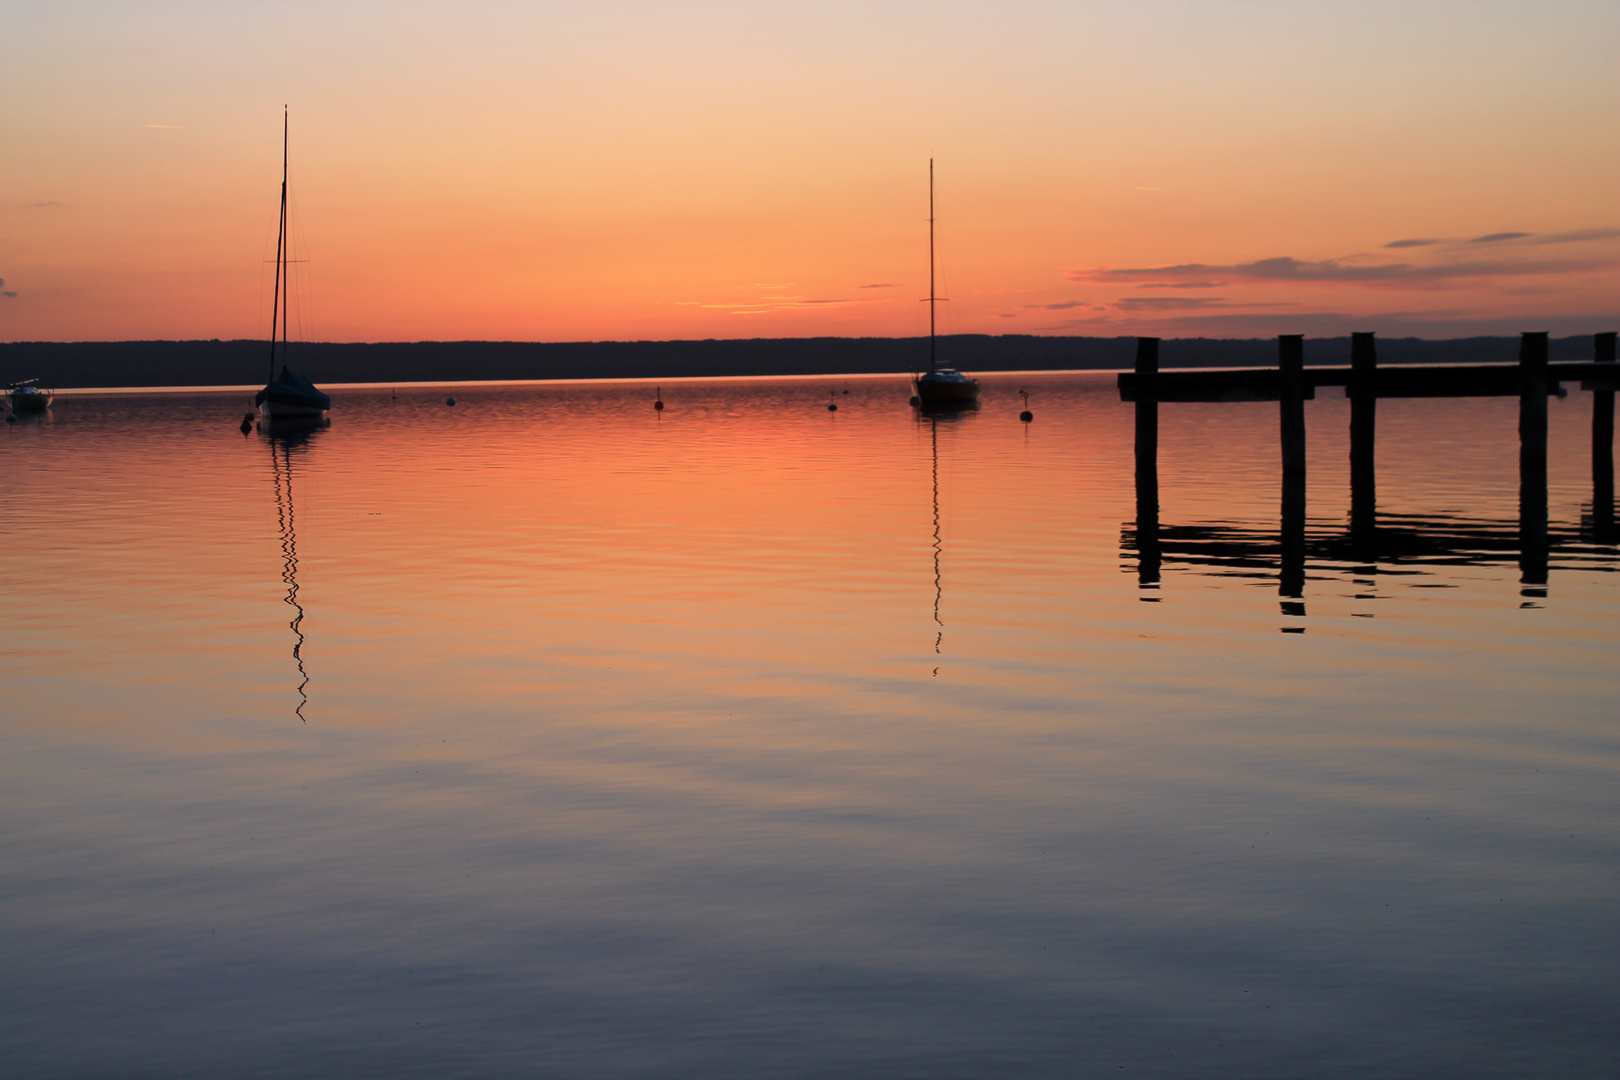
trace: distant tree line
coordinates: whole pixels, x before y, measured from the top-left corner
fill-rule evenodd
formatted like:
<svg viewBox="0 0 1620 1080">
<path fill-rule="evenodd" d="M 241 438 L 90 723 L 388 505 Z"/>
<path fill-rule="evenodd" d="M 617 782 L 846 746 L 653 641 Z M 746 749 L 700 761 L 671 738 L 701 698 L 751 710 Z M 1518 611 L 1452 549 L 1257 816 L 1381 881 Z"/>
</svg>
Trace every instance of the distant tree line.
<svg viewBox="0 0 1620 1080">
<path fill-rule="evenodd" d="M 392 383 L 483 380 L 694 377 L 902 373 L 927 368 L 927 338 L 827 338 L 547 343 L 500 342 L 291 343 L 290 366 L 318 383 Z M 43 385 L 60 388 L 83 387 L 239 385 L 262 383 L 269 377 L 269 344 L 257 340 L 205 341 L 43 342 L 0 343 L 0 383 L 38 377 Z M 938 339 L 940 363 L 972 372 L 1130 368 L 1137 339 L 1016 335 L 952 335 Z M 1380 364 L 1515 361 L 1519 340 L 1507 337 L 1451 339 L 1381 338 L 1378 343 Z M 1195 339 L 1166 339 L 1161 346 L 1162 367 L 1266 366 L 1276 363 L 1276 339 Z M 1306 346 L 1307 364 L 1348 364 L 1349 338 L 1311 339 Z M 1554 340 L 1552 360 L 1590 360 L 1590 336 Z"/>
</svg>

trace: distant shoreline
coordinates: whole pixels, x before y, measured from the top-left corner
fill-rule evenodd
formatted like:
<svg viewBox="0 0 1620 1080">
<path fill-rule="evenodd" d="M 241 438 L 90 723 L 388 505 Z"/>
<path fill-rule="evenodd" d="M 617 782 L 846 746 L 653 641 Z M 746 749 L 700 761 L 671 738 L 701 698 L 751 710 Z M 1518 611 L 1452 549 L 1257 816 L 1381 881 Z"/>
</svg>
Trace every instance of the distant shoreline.
<svg viewBox="0 0 1620 1080">
<path fill-rule="evenodd" d="M 733 378 L 901 376 L 927 367 L 927 338 L 782 338 L 686 341 L 534 343 L 507 342 L 291 343 L 290 364 L 318 384 L 395 386 L 530 382 Z M 219 388 L 223 392 L 264 385 L 270 354 L 264 340 L 205 341 L 45 342 L 0 343 L 0 384 L 31 378 L 55 389 Z M 1015 335 L 951 335 L 937 339 L 940 363 L 976 373 L 1122 370 L 1132 367 L 1136 339 Z M 1517 357 L 1517 337 L 1476 337 L 1445 340 L 1380 338 L 1378 359 L 1384 364 L 1513 362 Z M 1159 362 L 1165 368 L 1266 366 L 1276 362 L 1275 339 L 1163 339 Z M 1346 364 L 1349 357 L 1349 337 L 1306 339 L 1306 364 Z M 1554 339 L 1552 360 L 1590 360 L 1591 335 Z"/>
</svg>

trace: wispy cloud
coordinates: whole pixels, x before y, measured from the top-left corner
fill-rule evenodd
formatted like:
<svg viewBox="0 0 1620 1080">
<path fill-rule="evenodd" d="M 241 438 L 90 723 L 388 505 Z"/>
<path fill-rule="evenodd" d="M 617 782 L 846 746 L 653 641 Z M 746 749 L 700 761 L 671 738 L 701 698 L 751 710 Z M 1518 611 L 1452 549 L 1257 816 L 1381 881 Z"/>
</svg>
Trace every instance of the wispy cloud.
<svg viewBox="0 0 1620 1080">
<path fill-rule="evenodd" d="M 1542 234 L 1535 237 L 1537 244 L 1557 244 L 1596 241 L 1620 237 L 1620 228 L 1589 228 L 1561 233 Z"/>
<path fill-rule="evenodd" d="M 1143 283 L 1136 287 L 1143 289 L 1198 289 L 1224 287 L 1228 282 L 1220 281 L 1181 281 L 1179 282 L 1155 282 Z"/>
<path fill-rule="evenodd" d="M 1397 263 L 1369 264 L 1349 259 L 1307 261 L 1284 256 L 1235 265 L 1185 264 L 1139 268 L 1098 267 L 1073 269 L 1065 278 L 1076 283 L 1147 283 L 1170 287 L 1188 287 L 1217 278 L 1248 282 L 1279 282 L 1345 284 L 1392 288 L 1436 288 L 1462 280 L 1586 272 L 1613 267 L 1614 261 L 1545 260 L 1541 261 L 1462 261 L 1428 264 Z"/>
<path fill-rule="evenodd" d="M 1402 311 L 1356 314 L 1328 311 L 1285 312 L 1197 311 L 1183 313 L 1135 312 L 1077 318 L 1037 329 L 1048 332 L 1101 334 L 1111 336 L 1146 332 L 1171 337 L 1269 337 L 1281 333 L 1303 333 L 1311 337 L 1343 336 L 1353 331 L 1374 330 L 1382 337 L 1464 338 L 1478 336 L 1515 336 L 1525 329 L 1548 330 L 1556 336 L 1591 333 L 1593 327 L 1613 325 L 1620 320 L 1620 312 L 1592 313 L 1536 318 L 1532 324 L 1517 316 L 1486 316 L 1458 310 Z"/>
<path fill-rule="evenodd" d="M 1500 231 L 1465 239 L 1453 238 L 1413 238 L 1396 240 L 1382 245 L 1385 249 L 1402 249 L 1434 246 L 1438 245 L 1461 246 L 1484 244 L 1498 244 L 1516 241 L 1526 241 L 1532 245 L 1576 243 L 1606 240 L 1620 238 L 1620 228 L 1608 227 L 1591 227 L 1563 232 L 1541 234 L 1521 231 Z"/>
<path fill-rule="evenodd" d="M 1043 304 L 1036 304 L 1022 305 L 1027 309 L 1056 311 L 1077 308 L 1083 308 L 1089 306 L 1083 301 L 1067 301 Z"/>
<path fill-rule="evenodd" d="M 0 296 L 3 296 L 7 298 L 15 298 L 19 295 L 17 292 L 3 289 L 5 282 L 4 278 L 0 278 Z"/>
<path fill-rule="evenodd" d="M 1115 306 L 1121 310 L 1129 312 L 1144 311 L 1169 311 L 1231 306 L 1223 298 L 1215 297 L 1125 297 L 1118 300 Z"/>
<path fill-rule="evenodd" d="M 900 286 L 896 283 L 877 283 L 873 284 L 868 284 L 857 286 L 861 289 L 881 289 L 896 288 Z"/>
<path fill-rule="evenodd" d="M 723 302 L 683 301 L 675 302 L 680 306 L 693 306 L 709 310 L 722 310 L 738 315 L 768 314 L 776 312 L 845 306 L 881 302 L 879 298 L 873 297 L 849 298 L 817 298 L 798 296 L 770 296 L 755 300 Z"/>
</svg>

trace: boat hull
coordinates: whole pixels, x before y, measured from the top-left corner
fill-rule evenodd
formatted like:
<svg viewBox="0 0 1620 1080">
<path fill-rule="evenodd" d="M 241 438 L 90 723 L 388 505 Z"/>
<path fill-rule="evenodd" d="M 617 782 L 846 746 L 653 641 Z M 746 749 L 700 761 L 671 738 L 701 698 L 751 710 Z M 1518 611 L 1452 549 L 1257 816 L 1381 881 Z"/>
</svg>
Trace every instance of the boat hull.
<svg viewBox="0 0 1620 1080">
<path fill-rule="evenodd" d="M 261 417 L 278 419 L 291 419 L 295 418 L 314 419 L 327 416 L 329 409 L 317 403 L 291 402 L 277 402 L 267 399 L 258 405 Z"/>
<path fill-rule="evenodd" d="M 958 374 L 953 378 L 941 378 L 928 374 L 915 377 L 912 383 L 913 393 L 920 407 L 969 407 L 977 404 L 980 394 L 979 383 Z"/>
<path fill-rule="evenodd" d="M 12 393 L 7 395 L 11 410 L 18 413 L 27 412 L 39 412 L 48 409 L 54 400 L 54 394 L 47 392 L 36 392 L 34 393 Z"/>
</svg>

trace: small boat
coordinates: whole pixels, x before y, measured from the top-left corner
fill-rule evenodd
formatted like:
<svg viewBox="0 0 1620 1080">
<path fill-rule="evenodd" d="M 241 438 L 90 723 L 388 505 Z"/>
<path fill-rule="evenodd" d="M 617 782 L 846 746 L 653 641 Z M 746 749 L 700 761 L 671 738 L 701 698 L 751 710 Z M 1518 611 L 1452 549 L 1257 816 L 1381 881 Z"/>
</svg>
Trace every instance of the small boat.
<svg viewBox="0 0 1620 1080">
<path fill-rule="evenodd" d="M 281 373 L 256 394 L 254 401 L 262 416 L 267 418 L 316 417 L 325 416 L 330 408 L 330 397 L 319 390 L 305 377 L 284 367 Z"/>
<path fill-rule="evenodd" d="M 935 201 L 933 160 L 929 160 L 929 190 L 930 208 L 929 227 L 930 293 L 928 298 L 930 322 L 929 349 L 929 369 L 926 373 L 914 374 L 912 382 L 912 405 L 924 409 L 953 409 L 976 408 L 981 388 L 977 382 L 954 368 L 942 368 L 937 365 L 936 304 L 937 300 L 935 280 Z"/>
<path fill-rule="evenodd" d="M 263 418 L 324 418 L 330 407 L 330 398 L 313 385 L 308 378 L 292 371 L 286 366 L 289 307 L 288 256 L 289 241 L 287 189 L 288 125 L 287 114 L 284 107 L 284 151 L 271 334 L 271 380 L 255 395 L 254 403 Z M 276 376 L 278 322 L 281 339 L 280 360 L 281 372 Z"/>
<path fill-rule="evenodd" d="M 29 379 L 12 384 L 6 393 L 10 410 L 17 413 L 28 412 L 40 412 L 49 408 L 54 400 L 54 390 L 36 387 L 37 379 Z"/>
<path fill-rule="evenodd" d="M 952 368 L 936 368 L 932 366 L 929 372 L 913 376 L 913 394 L 919 406 L 925 408 L 966 408 L 975 406 L 979 401 L 980 387 L 977 381 Z"/>
</svg>

